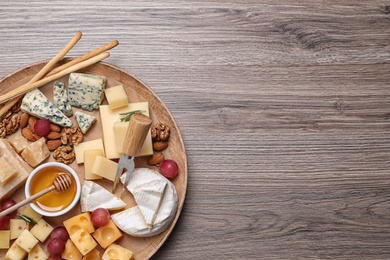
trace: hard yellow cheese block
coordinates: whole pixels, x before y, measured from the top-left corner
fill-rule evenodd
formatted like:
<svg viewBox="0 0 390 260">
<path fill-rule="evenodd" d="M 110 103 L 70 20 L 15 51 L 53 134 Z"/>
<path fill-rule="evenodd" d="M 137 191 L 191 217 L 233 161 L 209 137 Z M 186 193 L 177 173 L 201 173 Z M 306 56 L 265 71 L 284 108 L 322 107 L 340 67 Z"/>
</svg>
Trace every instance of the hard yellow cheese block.
<svg viewBox="0 0 390 260">
<path fill-rule="evenodd" d="M 32 249 L 38 242 L 37 238 L 35 238 L 33 234 L 29 231 L 26 229 L 24 229 L 22 233 L 20 235 L 15 241 L 15 245 L 16 244 L 20 247 L 27 252 L 30 252 Z"/>
<path fill-rule="evenodd" d="M 21 154 L 21 155 L 26 162 L 33 167 L 37 166 L 39 164 L 49 157 L 50 153 L 50 152 L 46 144 L 46 141 L 44 137 L 43 137 L 38 140 L 30 144 L 25 148 Z"/>
<path fill-rule="evenodd" d="M 104 252 L 103 257 L 102 255 L 102 260 L 112 260 L 116 259 L 125 260 L 130 260 L 134 259 L 134 253 L 131 251 L 117 244 L 111 244 Z"/>
<path fill-rule="evenodd" d="M 38 242 L 34 247 L 28 254 L 28 260 L 32 259 L 34 260 L 47 259 L 48 257 L 48 255 L 46 253 L 39 244 Z"/>
<path fill-rule="evenodd" d="M 98 228 L 92 235 L 102 248 L 106 248 L 122 236 L 121 232 L 116 226 L 112 220 L 110 220 L 107 224 L 103 226 Z"/>
<path fill-rule="evenodd" d="M 10 230 L 0 230 L 0 249 L 8 249 L 10 245 L 10 232 L 11 234 Z"/>
<path fill-rule="evenodd" d="M 65 245 L 65 249 L 61 257 L 66 260 L 81 260 L 83 256 L 81 253 L 72 241 L 71 239 L 68 239 Z"/>
<path fill-rule="evenodd" d="M 21 131 L 19 128 L 16 132 L 6 138 L 16 151 L 17 153 L 21 153 L 29 144 L 29 142 L 26 138 L 22 136 Z"/>
<path fill-rule="evenodd" d="M 96 248 L 92 250 L 81 259 L 83 260 L 101 260 L 101 256 L 99 251 Z"/>
<path fill-rule="evenodd" d="M 82 213 L 64 221 L 63 223 L 69 234 L 70 235 L 71 235 L 76 232 L 80 229 L 86 230 L 89 234 L 95 231 L 93 224 L 91 222 L 90 213 L 88 212 L 84 212 L 86 213 Z"/>
<path fill-rule="evenodd" d="M 118 85 L 118 86 L 107 88 L 105 90 L 105 95 L 109 104 L 109 106 L 111 109 L 115 109 L 120 107 L 125 106 L 128 104 L 128 98 L 126 93 L 123 87 L 123 85 Z"/>
<path fill-rule="evenodd" d="M 27 252 L 19 246 L 18 246 L 16 242 L 14 242 L 8 250 L 5 256 L 4 260 L 23 260 L 27 254 Z"/>
<path fill-rule="evenodd" d="M 0 160 L 0 182 L 1 186 L 5 185 L 9 180 L 17 174 L 17 170 L 9 163 L 8 163 L 4 157 L 1 157 Z"/>
<path fill-rule="evenodd" d="M 28 176 L 31 172 L 34 169 L 26 163 L 16 152 L 12 147 L 7 139 L 0 138 L 0 157 L 2 157 L 18 171 L 17 175 L 10 179 L 6 184 L 1 186 L 0 193 L 0 201 L 4 198 L 8 197 L 15 191 L 24 184 Z"/>
<path fill-rule="evenodd" d="M 44 242 L 50 234 L 51 232 L 54 228 L 43 219 L 40 219 L 37 224 L 33 226 L 33 227 L 30 231 L 39 241 Z"/>
<path fill-rule="evenodd" d="M 104 148 L 103 141 L 101 138 L 93 140 L 83 142 L 74 147 L 75 154 L 76 156 L 76 160 L 77 164 L 84 163 L 84 152 L 85 150 L 89 150 L 100 149 L 104 151 Z"/>
<path fill-rule="evenodd" d="M 87 180 L 91 180 L 102 179 L 101 175 L 93 174 L 91 171 L 94 163 L 97 156 L 103 156 L 103 149 L 95 149 L 93 150 L 85 150 L 84 153 L 84 178 Z"/>
<path fill-rule="evenodd" d="M 11 240 L 16 239 L 22 233 L 24 229 L 29 229 L 29 225 L 28 222 L 22 219 L 10 219 L 10 229 L 11 237 L 10 235 Z"/>
<path fill-rule="evenodd" d="M 113 110 L 107 105 L 102 105 L 99 107 L 103 132 L 103 138 L 105 146 L 105 157 L 111 159 L 116 159 L 120 157 L 123 153 L 118 152 L 115 144 L 118 143 L 123 145 L 124 135 L 122 141 L 116 141 L 114 126 L 114 122 L 120 122 L 121 115 L 118 114 L 129 112 L 136 110 L 141 110 L 146 112 L 142 113 L 149 116 L 149 111 L 148 102 L 140 102 L 136 103 L 130 103 L 126 106 L 118 108 Z M 149 131 L 147 135 L 144 143 L 142 147 L 138 156 L 144 156 L 153 154 L 153 149 L 152 145 L 151 132 Z M 127 132 L 122 128 L 116 131 L 118 136 L 122 131 Z"/>
<path fill-rule="evenodd" d="M 93 166 L 91 170 L 91 173 L 95 174 L 112 181 L 115 181 L 116 172 L 118 165 L 119 164 L 115 162 L 102 156 L 96 156 L 95 159 Z"/>
<path fill-rule="evenodd" d="M 81 254 L 85 255 L 87 254 L 94 249 L 97 245 L 96 241 L 93 238 L 87 231 L 83 229 L 80 229 L 74 233 L 71 236 L 70 234 L 70 238 L 77 248 L 81 253 Z"/>
</svg>

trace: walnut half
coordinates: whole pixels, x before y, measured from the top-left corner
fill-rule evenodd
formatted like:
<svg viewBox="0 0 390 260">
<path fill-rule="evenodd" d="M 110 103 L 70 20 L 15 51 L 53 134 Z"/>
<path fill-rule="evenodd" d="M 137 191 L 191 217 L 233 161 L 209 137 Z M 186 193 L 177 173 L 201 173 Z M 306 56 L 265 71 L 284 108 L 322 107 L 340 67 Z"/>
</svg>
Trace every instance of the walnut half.
<svg viewBox="0 0 390 260">
<path fill-rule="evenodd" d="M 166 141 L 169 139 L 170 135 L 170 129 L 168 125 L 162 123 L 158 123 L 152 127 L 151 132 L 153 142 L 160 141 Z"/>
<path fill-rule="evenodd" d="M 61 140 L 62 144 L 67 145 L 77 145 L 83 141 L 83 134 L 81 131 L 80 127 L 76 126 L 74 126 L 70 128 L 63 128 L 61 133 L 62 135 Z"/>
<path fill-rule="evenodd" d="M 73 147 L 68 145 L 62 145 L 53 151 L 53 158 L 58 162 L 68 164 L 72 163 L 75 159 L 75 152 L 73 151 Z"/>
</svg>

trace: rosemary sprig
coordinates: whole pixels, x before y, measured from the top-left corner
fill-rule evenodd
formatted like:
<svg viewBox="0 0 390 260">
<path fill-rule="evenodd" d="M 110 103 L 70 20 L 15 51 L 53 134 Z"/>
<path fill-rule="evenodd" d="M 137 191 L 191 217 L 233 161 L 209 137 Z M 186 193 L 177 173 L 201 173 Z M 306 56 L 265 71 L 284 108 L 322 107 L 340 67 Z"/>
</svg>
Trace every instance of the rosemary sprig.
<svg viewBox="0 0 390 260">
<path fill-rule="evenodd" d="M 136 113 L 143 113 L 146 111 L 142 110 L 134 110 L 134 111 L 122 113 L 118 114 L 123 116 L 120 120 L 121 122 L 125 122 L 129 121 L 132 115 Z"/>
<path fill-rule="evenodd" d="M 37 222 L 33 219 L 27 216 L 23 215 L 19 213 L 18 212 L 17 216 L 22 219 L 26 221 L 27 222 L 35 224 L 37 224 Z"/>
</svg>

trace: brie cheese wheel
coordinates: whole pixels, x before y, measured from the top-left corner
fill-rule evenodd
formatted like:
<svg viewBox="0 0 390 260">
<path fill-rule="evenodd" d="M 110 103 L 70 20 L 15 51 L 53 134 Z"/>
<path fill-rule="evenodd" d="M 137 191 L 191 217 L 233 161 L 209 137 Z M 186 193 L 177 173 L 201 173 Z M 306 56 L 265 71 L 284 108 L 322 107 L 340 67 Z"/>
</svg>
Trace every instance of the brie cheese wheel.
<svg viewBox="0 0 390 260">
<path fill-rule="evenodd" d="M 145 208 L 147 208 L 151 211 L 154 211 L 147 204 L 139 205 L 111 215 L 111 218 L 117 226 L 119 228 L 124 232 L 130 235 L 140 237 L 149 237 L 164 232 L 169 226 L 174 219 L 178 204 L 178 196 L 175 187 L 171 182 L 156 171 L 146 168 L 136 168 L 131 175 L 129 183 L 126 188 L 133 194 L 138 192 L 138 189 L 143 189 L 142 193 L 150 195 L 150 192 L 146 192 L 152 187 L 157 190 L 165 190 L 160 202 L 160 206 L 156 212 L 152 225 L 147 225 L 145 218 Z M 126 175 L 126 174 L 122 174 L 121 178 L 122 184 Z M 154 191 L 154 195 L 150 196 L 155 196 L 158 192 Z M 163 184 L 157 185 L 158 181 Z M 143 200 L 139 200 L 139 202 L 143 203 Z M 144 214 L 142 211 L 140 208 L 143 208 Z M 165 184 L 165 188 L 162 188 Z"/>
<path fill-rule="evenodd" d="M 139 186 L 136 186 L 134 190 L 133 195 L 138 206 L 144 218 L 147 225 L 152 226 L 156 215 L 160 207 L 161 201 L 163 197 L 167 185 L 166 181 L 155 180 L 145 183 Z"/>
<path fill-rule="evenodd" d="M 97 208 L 105 208 L 108 210 L 116 210 L 124 208 L 127 204 L 125 202 L 107 190 L 103 187 L 92 181 L 85 180 L 82 188 L 80 200 L 81 208 L 82 212 L 91 211 L 95 210 Z"/>
</svg>

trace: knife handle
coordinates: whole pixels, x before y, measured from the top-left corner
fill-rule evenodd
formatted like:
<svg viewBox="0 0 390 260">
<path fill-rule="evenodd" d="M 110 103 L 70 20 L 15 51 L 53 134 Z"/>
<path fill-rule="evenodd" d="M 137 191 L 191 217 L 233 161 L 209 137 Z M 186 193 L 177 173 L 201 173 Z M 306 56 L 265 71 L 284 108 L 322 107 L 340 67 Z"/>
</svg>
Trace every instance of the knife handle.
<svg viewBox="0 0 390 260">
<path fill-rule="evenodd" d="M 141 114 L 136 113 L 131 116 L 126 134 L 124 143 L 123 148 L 124 153 L 130 156 L 134 157 L 138 155 L 140 150 L 141 149 L 150 128 L 152 121 L 148 116 Z"/>
</svg>

